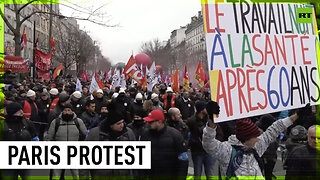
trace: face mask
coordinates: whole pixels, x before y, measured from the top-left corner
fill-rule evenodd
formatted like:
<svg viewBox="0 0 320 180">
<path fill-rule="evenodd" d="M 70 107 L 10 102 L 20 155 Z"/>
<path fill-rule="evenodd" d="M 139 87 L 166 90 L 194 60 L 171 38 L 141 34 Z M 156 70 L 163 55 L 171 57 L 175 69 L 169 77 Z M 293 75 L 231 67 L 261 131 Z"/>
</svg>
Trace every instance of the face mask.
<svg viewBox="0 0 320 180">
<path fill-rule="evenodd" d="M 69 121 L 73 119 L 73 114 L 62 114 L 62 119 L 66 121 Z"/>
<path fill-rule="evenodd" d="M 137 104 L 142 104 L 142 100 L 136 100 Z"/>
<path fill-rule="evenodd" d="M 100 113 L 100 114 L 102 118 L 106 118 L 108 114 L 107 112 L 104 112 Z"/>
</svg>

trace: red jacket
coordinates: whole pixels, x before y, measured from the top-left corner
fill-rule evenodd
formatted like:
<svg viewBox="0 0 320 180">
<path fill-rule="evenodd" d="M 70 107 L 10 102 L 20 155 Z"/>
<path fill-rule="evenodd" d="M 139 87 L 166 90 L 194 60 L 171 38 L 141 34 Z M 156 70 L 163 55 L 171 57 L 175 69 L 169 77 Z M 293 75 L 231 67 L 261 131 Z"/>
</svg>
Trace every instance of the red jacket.
<svg viewBox="0 0 320 180">
<path fill-rule="evenodd" d="M 165 93 L 162 97 L 162 98 L 164 101 L 164 109 L 167 109 L 167 103 L 168 105 L 167 98 L 166 94 Z M 175 107 L 175 94 L 173 94 L 171 99 L 171 103 L 170 101 L 171 104 L 171 107 Z"/>
<path fill-rule="evenodd" d="M 58 103 L 59 99 L 59 97 L 55 98 L 52 102 L 50 106 L 50 112 L 54 109 L 55 109 Z"/>
<path fill-rule="evenodd" d="M 23 109 L 24 115 L 24 117 L 28 118 L 29 119 L 30 119 L 32 110 L 31 107 L 30 103 L 26 100 L 25 100 Z M 33 102 L 33 103 L 37 110 L 38 112 L 38 108 L 35 102 Z"/>
</svg>

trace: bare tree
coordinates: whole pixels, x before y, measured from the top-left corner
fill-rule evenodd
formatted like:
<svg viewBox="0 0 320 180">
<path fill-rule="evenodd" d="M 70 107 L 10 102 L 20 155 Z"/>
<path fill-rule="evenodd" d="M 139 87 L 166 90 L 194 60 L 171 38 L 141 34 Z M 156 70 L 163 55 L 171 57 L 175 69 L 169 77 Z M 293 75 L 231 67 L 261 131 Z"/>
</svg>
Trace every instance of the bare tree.
<svg viewBox="0 0 320 180">
<path fill-rule="evenodd" d="M 158 39 L 154 39 L 154 40 L 143 43 L 140 49 L 140 52 L 147 54 L 151 59 L 153 61 L 157 64 L 155 65 L 161 65 L 164 71 L 169 72 L 167 71 L 171 71 L 173 63 L 174 64 L 175 64 L 174 59 L 172 52 L 172 48 L 170 47 L 170 43 L 164 44 L 161 43 Z"/>
<path fill-rule="evenodd" d="M 26 15 L 22 15 L 22 13 L 23 9 L 33 3 L 50 4 L 56 1 L 57 0 L 30 0 L 25 4 L 17 4 L 18 1 L 14 0 L 12 0 L 12 3 L 14 8 L 13 10 L 15 14 L 15 23 L 11 24 L 7 18 L 0 8 L 0 15 L 4 21 L 7 27 L 13 32 L 15 45 L 15 56 L 21 56 L 21 50 L 20 39 L 21 35 L 20 31 L 22 26 L 24 22 L 30 18 L 35 14 L 50 14 L 54 16 L 62 17 L 66 18 L 60 14 L 50 12 L 38 11 L 33 11 Z M 102 5 L 95 9 L 86 9 L 86 11 L 82 10 L 86 8 L 84 8 L 80 6 L 72 4 L 71 5 L 63 4 L 61 5 L 63 5 L 73 9 L 74 10 L 82 13 L 83 14 L 87 15 L 87 17 L 76 17 L 76 19 L 80 20 L 84 20 L 100 25 L 107 27 L 114 27 L 118 25 L 111 25 L 107 23 L 110 22 L 110 16 L 108 16 L 106 22 L 100 20 L 99 18 L 105 18 L 105 14 L 99 11 L 107 4 Z"/>
</svg>

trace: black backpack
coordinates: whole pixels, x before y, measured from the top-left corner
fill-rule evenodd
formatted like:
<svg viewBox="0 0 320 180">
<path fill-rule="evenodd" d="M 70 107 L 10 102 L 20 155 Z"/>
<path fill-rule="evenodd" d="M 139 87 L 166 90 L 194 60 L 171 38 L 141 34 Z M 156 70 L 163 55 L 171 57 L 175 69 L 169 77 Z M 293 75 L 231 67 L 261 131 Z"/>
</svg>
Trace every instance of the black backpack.
<svg viewBox="0 0 320 180">
<path fill-rule="evenodd" d="M 79 132 L 79 141 L 83 141 L 85 139 L 86 135 L 81 132 L 79 123 L 77 118 L 74 118 L 73 120 Z M 54 137 L 55 137 L 58 130 L 61 124 L 60 121 L 61 123 L 61 119 L 59 118 L 57 118 L 55 124 L 55 128 Z M 68 124 L 64 124 L 62 125 L 66 125 Z"/>
</svg>

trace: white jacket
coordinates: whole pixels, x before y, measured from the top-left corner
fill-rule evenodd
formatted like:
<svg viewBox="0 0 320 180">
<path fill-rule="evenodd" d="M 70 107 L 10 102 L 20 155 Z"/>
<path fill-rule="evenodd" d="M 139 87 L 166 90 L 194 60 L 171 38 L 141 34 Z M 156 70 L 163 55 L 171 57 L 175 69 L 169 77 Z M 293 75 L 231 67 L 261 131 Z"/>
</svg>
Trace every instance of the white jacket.
<svg viewBox="0 0 320 180">
<path fill-rule="evenodd" d="M 229 141 L 221 142 L 219 140 L 215 139 L 216 135 L 216 128 L 211 128 L 207 125 L 203 131 L 203 137 L 202 142 L 204 150 L 209 154 L 219 160 L 220 166 L 221 177 L 226 177 L 226 172 L 228 168 L 231 157 L 232 149 L 232 145 L 244 146 L 238 139 L 237 139 L 235 135 L 231 135 L 228 140 Z M 289 117 L 284 119 L 274 122 L 265 132 L 258 137 L 258 141 L 255 145 L 255 149 L 260 157 L 264 154 L 270 143 L 274 142 L 279 135 L 288 127 L 293 124 L 292 123 Z M 235 172 L 236 177 L 242 176 L 243 179 L 248 179 L 250 175 L 250 179 L 264 179 L 258 163 L 254 157 L 253 154 L 247 155 L 244 154 L 243 161 L 240 166 Z"/>
</svg>

